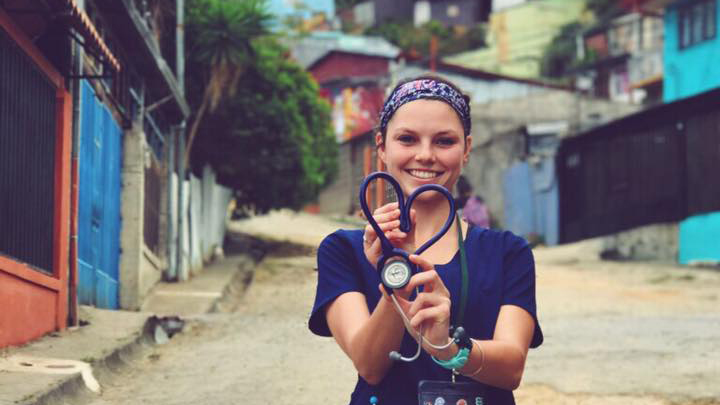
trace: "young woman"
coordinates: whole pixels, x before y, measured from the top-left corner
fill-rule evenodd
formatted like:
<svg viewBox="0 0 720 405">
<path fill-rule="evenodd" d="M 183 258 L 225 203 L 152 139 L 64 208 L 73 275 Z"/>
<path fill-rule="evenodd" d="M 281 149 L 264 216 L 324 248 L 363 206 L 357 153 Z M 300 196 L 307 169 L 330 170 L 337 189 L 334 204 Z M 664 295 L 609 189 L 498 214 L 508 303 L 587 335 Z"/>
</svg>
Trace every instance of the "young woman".
<svg viewBox="0 0 720 405">
<path fill-rule="evenodd" d="M 450 381 L 452 372 L 447 366 L 451 364 L 459 374 L 456 381 L 473 382 L 485 388 L 484 404 L 514 404 L 512 392 L 520 383 L 529 346 L 538 347 L 543 339 L 536 315 L 534 262 L 528 243 L 513 234 L 472 227 L 457 220 L 445 235 L 419 256 L 411 255 L 410 259 L 420 269 L 403 289 L 394 290 L 399 305 L 394 305 L 382 286 L 375 266 L 382 252 L 379 238 L 369 225 L 363 230 L 338 230 L 323 241 L 318 250 L 318 287 L 309 327 L 315 334 L 333 337 L 354 364 L 359 376 L 349 404 L 409 405 L 418 403 L 418 383 L 423 380 Z M 387 167 L 387 172 L 397 180 L 406 196 L 423 184 L 439 184 L 452 191 L 468 158 L 472 141 L 469 101 L 454 85 L 442 79 L 428 76 L 403 82 L 396 87 L 386 101 L 381 116 L 380 128 L 375 139 L 379 155 Z M 449 217 L 449 205 L 445 197 L 436 192 L 425 192 L 414 203 L 411 218 L 413 226 L 407 234 L 399 229 L 400 211 L 396 202 L 376 209 L 372 216 L 393 245 L 412 252 L 435 234 Z M 444 349 L 436 349 L 450 342 L 450 327 L 460 322 L 471 340 L 463 348 L 454 342 Z M 423 337 L 422 353 L 416 361 L 392 361 L 387 354 L 395 350 L 408 357 L 416 352 L 418 333 Z M 463 261 L 468 276 L 464 287 L 462 274 Z M 466 300 L 460 300 L 462 287 L 468 290 Z M 410 320 L 406 328 L 401 312 Z M 461 306 L 465 316 L 459 321 Z"/>
</svg>

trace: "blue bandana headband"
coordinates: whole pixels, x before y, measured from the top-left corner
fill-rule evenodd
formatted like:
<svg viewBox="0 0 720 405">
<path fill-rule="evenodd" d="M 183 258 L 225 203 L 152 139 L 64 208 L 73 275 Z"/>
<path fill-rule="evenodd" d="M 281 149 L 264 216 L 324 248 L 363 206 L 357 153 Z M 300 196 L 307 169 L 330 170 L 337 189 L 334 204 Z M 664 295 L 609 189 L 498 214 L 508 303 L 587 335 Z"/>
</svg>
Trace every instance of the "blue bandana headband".
<svg viewBox="0 0 720 405">
<path fill-rule="evenodd" d="M 380 115 L 380 128 L 384 133 L 391 118 L 400 107 L 408 102 L 420 99 L 433 99 L 443 101 L 450 105 L 457 113 L 463 126 L 465 136 L 470 134 L 471 127 L 470 110 L 465 98 L 461 94 L 448 84 L 438 81 L 430 79 L 419 79 L 403 84 L 392 93 L 386 102 Z"/>
</svg>

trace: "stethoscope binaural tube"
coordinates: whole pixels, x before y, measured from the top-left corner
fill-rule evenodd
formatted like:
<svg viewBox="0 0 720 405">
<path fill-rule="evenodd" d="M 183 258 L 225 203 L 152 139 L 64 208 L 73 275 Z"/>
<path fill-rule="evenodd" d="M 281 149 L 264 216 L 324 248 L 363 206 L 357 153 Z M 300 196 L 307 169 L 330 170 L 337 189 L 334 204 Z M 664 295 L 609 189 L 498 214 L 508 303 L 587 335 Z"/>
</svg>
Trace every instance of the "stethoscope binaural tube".
<svg viewBox="0 0 720 405">
<path fill-rule="evenodd" d="M 429 184 L 420 186 L 410 195 L 405 203 L 404 195 L 398 182 L 388 173 L 376 172 L 367 176 L 360 185 L 359 198 L 361 208 L 366 218 L 380 240 L 382 253 L 377 262 L 377 270 L 381 276 L 381 280 L 388 295 L 392 295 L 394 290 L 405 286 L 412 275 L 417 272 L 416 265 L 410 262 L 408 252 L 393 246 L 375 220 L 368 206 L 366 199 L 367 190 L 370 183 L 378 178 L 382 178 L 390 183 L 396 194 L 400 211 L 400 224 L 399 229 L 407 234 L 411 229 L 410 210 L 413 203 L 420 194 L 429 191 L 436 191 L 442 194 L 447 200 L 449 204 L 449 211 L 448 218 L 439 232 L 434 235 L 413 253 L 419 255 L 436 242 L 447 232 L 452 224 L 455 213 L 455 206 L 454 199 L 448 190 L 437 184 Z M 383 277 L 389 266 L 395 261 L 400 261 L 404 264 L 405 280 L 395 280 L 398 282 L 389 282 L 388 277 Z M 394 261 L 388 261 L 396 257 Z M 397 270 L 401 270 L 399 265 Z"/>
<path fill-rule="evenodd" d="M 400 211 L 400 230 L 407 233 L 411 230 L 410 209 L 412 204 L 419 195 L 427 191 L 436 191 L 441 193 L 448 201 L 450 207 L 448 218 L 440 231 L 433 236 L 413 253 L 419 255 L 436 242 L 449 230 L 455 216 L 455 206 L 454 199 L 447 189 L 437 184 L 431 184 L 420 186 L 410 195 L 405 203 L 403 192 L 398 182 L 388 173 L 376 172 L 367 176 L 361 184 L 359 194 L 360 206 L 366 218 L 380 240 L 382 253 L 377 262 L 377 267 L 383 287 L 392 300 L 401 316 L 408 331 L 414 330 L 393 293 L 394 289 L 403 288 L 409 281 L 412 275 L 417 272 L 417 266 L 409 260 L 409 254 L 405 251 L 392 245 L 373 217 L 366 200 L 367 189 L 370 183 L 378 178 L 382 178 L 390 183 L 396 194 Z M 418 349 L 412 357 L 405 357 L 396 351 L 389 352 L 390 359 L 397 361 L 412 362 L 420 356 L 423 342 L 423 335 L 421 330 L 416 336 L 412 336 L 418 343 Z M 450 346 L 454 340 L 450 340 L 446 345 L 435 345 L 428 341 L 426 343 L 437 350 L 441 350 Z M 415 289 L 418 294 L 419 289 Z"/>
</svg>

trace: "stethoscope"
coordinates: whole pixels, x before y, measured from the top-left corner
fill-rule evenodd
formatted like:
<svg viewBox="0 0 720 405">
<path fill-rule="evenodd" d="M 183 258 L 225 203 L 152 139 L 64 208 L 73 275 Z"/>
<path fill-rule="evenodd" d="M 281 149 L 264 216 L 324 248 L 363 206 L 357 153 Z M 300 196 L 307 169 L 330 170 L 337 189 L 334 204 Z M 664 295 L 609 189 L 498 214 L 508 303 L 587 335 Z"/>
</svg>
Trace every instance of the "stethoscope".
<svg viewBox="0 0 720 405">
<path fill-rule="evenodd" d="M 379 178 L 386 180 L 391 184 L 396 194 L 400 211 L 400 230 L 407 233 L 411 230 L 410 209 L 416 198 L 421 194 L 428 191 L 436 191 L 442 194 L 448 201 L 450 210 L 446 221 L 441 230 L 416 250 L 414 254 L 419 255 L 436 242 L 449 230 L 455 216 L 455 200 L 447 189 L 437 184 L 422 185 L 412 192 L 406 202 L 400 185 L 392 176 L 384 172 L 376 172 L 367 176 L 360 185 L 359 198 L 362 211 L 380 240 L 382 252 L 377 263 L 377 267 L 383 287 L 392 300 L 401 316 L 408 332 L 413 330 L 409 320 L 400 306 L 392 290 L 404 287 L 417 271 L 417 266 L 409 260 L 409 253 L 393 246 L 372 216 L 366 200 L 367 190 L 371 182 Z M 423 339 L 422 330 L 414 338 L 418 343 L 418 349 L 412 357 L 405 357 L 396 351 L 389 352 L 390 359 L 397 361 L 412 362 L 419 357 L 422 349 Z M 426 340 L 428 345 L 438 350 L 446 349 L 451 346 L 453 339 L 446 344 L 438 346 Z M 455 330 L 454 336 L 463 331 Z M 415 293 L 420 293 L 417 287 Z"/>
</svg>

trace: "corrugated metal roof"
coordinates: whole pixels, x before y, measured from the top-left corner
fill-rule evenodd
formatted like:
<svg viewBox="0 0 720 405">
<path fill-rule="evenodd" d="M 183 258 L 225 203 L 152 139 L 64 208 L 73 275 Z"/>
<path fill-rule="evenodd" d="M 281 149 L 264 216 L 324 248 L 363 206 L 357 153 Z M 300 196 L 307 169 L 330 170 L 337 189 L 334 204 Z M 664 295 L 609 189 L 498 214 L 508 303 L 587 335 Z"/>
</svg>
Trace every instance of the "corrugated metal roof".
<svg viewBox="0 0 720 405">
<path fill-rule="evenodd" d="M 94 48 L 103 56 L 116 72 L 120 71 L 121 67 L 118 61 L 107 46 L 88 16 L 83 10 L 79 8 L 75 0 L 63 0 L 59 3 L 65 3 L 69 8 L 70 23 L 82 36 L 85 40 L 86 44 Z M 55 0 L 56 4 L 59 1 Z"/>
<path fill-rule="evenodd" d="M 290 44 L 293 55 L 298 62 L 305 68 L 311 65 L 331 51 L 338 51 L 373 56 L 383 57 L 391 59 L 395 58 L 400 54 L 400 49 L 396 47 L 382 37 L 350 35 L 334 31 L 327 31 L 325 32 L 315 32 L 307 36 L 296 39 Z"/>
</svg>

